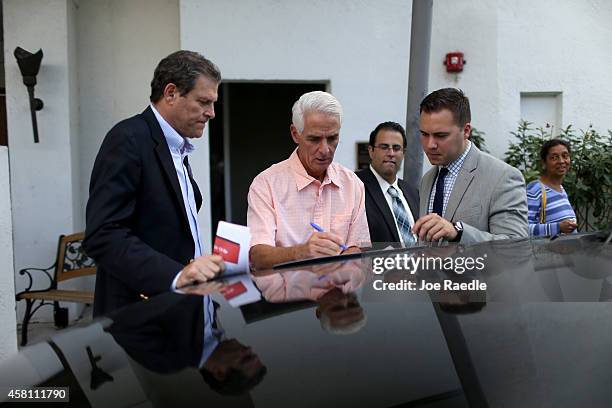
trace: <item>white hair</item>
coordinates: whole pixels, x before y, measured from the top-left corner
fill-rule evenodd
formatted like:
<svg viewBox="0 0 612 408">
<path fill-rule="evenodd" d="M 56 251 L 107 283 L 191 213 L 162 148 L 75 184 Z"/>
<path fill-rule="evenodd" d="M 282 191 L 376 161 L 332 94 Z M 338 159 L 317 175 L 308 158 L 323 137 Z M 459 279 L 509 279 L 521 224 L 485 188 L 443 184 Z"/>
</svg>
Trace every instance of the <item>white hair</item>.
<svg viewBox="0 0 612 408">
<path fill-rule="evenodd" d="M 337 117 L 341 125 L 342 121 L 343 113 L 342 107 L 336 98 L 332 95 L 326 92 L 320 91 L 314 91 L 303 94 L 294 104 L 292 110 L 292 123 L 301 134 L 304 128 L 304 117 L 305 113 L 316 112 L 325 113 Z"/>
</svg>

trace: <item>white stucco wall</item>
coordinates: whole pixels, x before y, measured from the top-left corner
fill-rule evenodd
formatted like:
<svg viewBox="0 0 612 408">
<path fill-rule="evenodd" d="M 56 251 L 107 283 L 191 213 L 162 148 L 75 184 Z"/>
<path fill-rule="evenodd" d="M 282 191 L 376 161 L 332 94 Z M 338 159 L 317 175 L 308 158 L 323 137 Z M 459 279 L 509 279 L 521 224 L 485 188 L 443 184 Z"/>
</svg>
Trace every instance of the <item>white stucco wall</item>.
<svg viewBox="0 0 612 408">
<path fill-rule="evenodd" d="M 95 156 L 106 132 L 118 121 L 141 111 L 147 106 L 153 69 L 161 58 L 178 48 L 178 0 L 132 0 L 128 2 L 116 0 L 55 0 L 42 2 L 9 0 L 4 2 L 4 19 L 8 130 L 10 143 L 11 179 L 14 225 L 15 271 L 28 266 L 47 267 L 54 261 L 58 235 L 83 230 L 85 226 L 85 205 L 87 200 L 89 179 Z M 44 109 L 38 113 L 40 144 L 33 143 L 27 93 L 12 53 L 17 45 L 33 52 L 42 47 L 44 55 L 35 92 L 45 103 Z M 93 289 L 93 278 L 86 282 L 66 282 L 65 287 Z M 42 308 L 33 320 L 50 320 L 50 308 Z M 17 291 L 26 285 L 23 277 L 16 275 Z M 66 303 L 71 309 L 71 318 L 80 308 Z M 19 305 L 19 317 L 23 312 L 23 305 Z"/>
<path fill-rule="evenodd" d="M 336 160 L 352 169 L 356 163 L 354 141 L 367 139 L 371 130 L 382 120 L 405 121 L 411 12 L 411 2 L 395 0 L 369 1 L 338 1 L 280 2 L 276 0 L 240 0 L 229 2 L 181 0 L 181 47 L 200 51 L 219 66 L 225 79 L 234 80 L 329 80 L 332 92 L 343 106 L 345 114 L 341 132 L 340 146 L 336 152 Z"/>
<path fill-rule="evenodd" d="M 609 22 L 612 17 L 612 2 L 606 0 L 574 1 L 570 0 L 510 1 L 473 0 L 469 1 L 434 0 L 430 79 L 430 90 L 451 86 L 460 87 L 470 97 L 472 110 L 472 124 L 486 133 L 487 145 L 495 155 L 502 157 L 512 136 L 508 132 L 515 130 L 520 117 L 520 92 L 562 92 L 562 125 L 573 124 L 578 128 L 586 128 L 590 122 L 603 133 L 612 127 L 612 95 L 609 91 L 612 85 L 612 54 L 610 48 L 612 29 Z M 446 53 L 453 51 L 464 51 L 467 63 L 462 74 L 447 74 L 442 62 Z"/>
<path fill-rule="evenodd" d="M 104 137 L 115 123 L 143 111 L 149 103 L 150 85 L 154 70 L 159 60 L 179 48 L 179 23 L 178 0 L 80 0 L 78 12 L 78 28 L 79 36 L 77 45 L 79 72 L 80 128 L 80 155 L 79 168 L 82 175 L 81 184 L 81 218 L 84 219 L 90 175 L 96 155 Z"/>
<path fill-rule="evenodd" d="M 73 232 L 81 224 L 74 218 L 74 206 L 80 202 L 80 195 L 74 159 L 75 126 L 76 114 L 70 110 L 76 108 L 71 90 L 75 83 L 77 65 L 68 43 L 73 36 L 71 19 L 76 6 L 72 0 L 24 1 L 7 0 L 3 2 L 5 63 L 11 187 L 15 270 L 27 267 L 47 267 L 54 261 L 58 235 Z M 12 52 L 18 45 L 33 52 L 42 47 L 44 55 L 35 90 L 36 96 L 44 101 L 44 109 L 37 113 L 40 143 L 34 144 L 27 91 Z M 25 287 L 26 279 L 16 274 L 15 282 L 17 292 Z M 48 308 L 40 311 L 40 317 L 49 312 Z M 40 288 L 49 284 L 41 280 Z M 24 309 L 21 301 L 19 307 Z"/>
<path fill-rule="evenodd" d="M 12 227 L 9 179 L 8 149 L 4 146 L 0 146 L 0 361 L 13 353 L 17 350 L 16 322 L 15 309 L 15 294 L 13 264 L 13 250 Z"/>
<path fill-rule="evenodd" d="M 180 4 L 181 30 L 181 47 L 201 52 L 219 66 L 225 79 L 234 80 L 328 80 L 333 93 L 344 107 L 344 115 L 340 143 L 334 159 L 349 168 L 356 168 L 356 141 L 367 141 L 370 131 L 380 122 L 386 120 L 405 122 L 411 14 L 411 2 L 394 0 L 368 1 L 335 1 L 281 2 L 274 0 L 241 0 L 229 2 L 182 0 Z M 208 175 L 208 144 L 200 141 L 194 167 L 198 173 Z M 205 192 L 209 191 L 209 181 L 207 177 L 198 180 Z M 209 214 L 204 214 L 206 229 L 210 228 Z"/>
<path fill-rule="evenodd" d="M 487 146 L 492 150 L 503 143 L 504 138 L 496 133 L 500 108 L 497 96 L 499 92 L 498 74 L 497 15 L 497 2 L 486 0 L 461 1 L 435 0 L 432 16 L 432 35 L 430 61 L 429 87 L 430 91 L 445 87 L 454 87 L 462 89 L 470 99 L 473 125 L 486 133 Z M 467 62 L 462 73 L 447 73 L 443 62 L 447 52 L 462 51 Z"/>
<path fill-rule="evenodd" d="M 499 1 L 498 18 L 498 59 L 512 63 L 499 64 L 499 81 L 500 85 L 499 104 L 504 108 L 499 118 L 500 132 L 506 135 L 510 129 L 515 129 L 520 116 L 520 91 L 537 92 L 562 91 L 561 118 L 564 127 L 571 123 L 577 128 L 586 129 L 590 123 L 605 134 L 612 126 L 612 56 L 610 45 L 612 41 L 612 3 L 608 0 L 571 1 L 540 0 L 536 2 L 520 0 L 511 2 Z"/>
</svg>

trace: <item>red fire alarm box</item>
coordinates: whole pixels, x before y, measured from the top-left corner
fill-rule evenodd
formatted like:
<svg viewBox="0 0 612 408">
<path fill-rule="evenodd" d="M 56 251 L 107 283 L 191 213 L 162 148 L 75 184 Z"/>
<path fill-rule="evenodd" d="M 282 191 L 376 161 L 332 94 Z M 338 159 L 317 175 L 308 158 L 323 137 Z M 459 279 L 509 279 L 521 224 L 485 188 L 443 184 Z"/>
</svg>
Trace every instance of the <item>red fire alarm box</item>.
<svg viewBox="0 0 612 408">
<path fill-rule="evenodd" d="M 463 70 L 463 66 L 466 62 L 464 59 L 464 54 L 461 52 L 451 52 L 446 54 L 446 58 L 444 63 L 446 67 L 447 72 L 460 72 Z"/>
</svg>

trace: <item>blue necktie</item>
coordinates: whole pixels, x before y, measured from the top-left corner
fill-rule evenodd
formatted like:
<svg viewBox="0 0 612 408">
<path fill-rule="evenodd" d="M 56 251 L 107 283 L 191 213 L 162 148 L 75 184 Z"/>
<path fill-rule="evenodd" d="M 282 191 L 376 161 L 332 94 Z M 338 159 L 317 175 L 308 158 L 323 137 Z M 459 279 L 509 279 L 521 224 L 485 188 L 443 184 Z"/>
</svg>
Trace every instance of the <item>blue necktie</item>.
<svg viewBox="0 0 612 408">
<path fill-rule="evenodd" d="M 436 213 L 442 217 L 443 215 L 444 191 L 444 180 L 449 171 L 447 168 L 441 168 L 439 171 L 438 178 L 436 183 L 436 187 L 433 205 L 433 212 Z"/>
<path fill-rule="evenodd" d="M 401 235 L 405 246 L 413 244 L 415 240 L 411 232 L 411 227 L 408 215 L 406 210 L 399 196 L 399 192 L 392 186 L 388 187 L 388 192 L 392 199 L 392 209 Z"/>
</svg>

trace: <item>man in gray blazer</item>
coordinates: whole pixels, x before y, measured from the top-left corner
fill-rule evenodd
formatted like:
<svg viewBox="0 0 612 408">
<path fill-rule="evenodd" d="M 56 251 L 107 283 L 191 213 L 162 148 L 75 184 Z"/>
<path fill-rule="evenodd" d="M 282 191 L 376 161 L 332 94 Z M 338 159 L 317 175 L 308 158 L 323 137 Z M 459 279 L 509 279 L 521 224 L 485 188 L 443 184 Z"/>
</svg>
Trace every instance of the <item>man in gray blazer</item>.
<svg viewBox="0 0 612 408">
<path fill-rule="evenodd" d="M 432 92 L 420 104 L 420 129 L 423 148 L 429 160 L 434 167 L 423 176 L 420 186 L 420 212 L 423 216 L 416 221 L 413 230 L 420 240 L 437 241 L 441 239 L 467 244 L 498 239 L 528 237 L 527 208 L 525 184 L 522 174 L 515 168 L 481 151 L 469 141 L 471 113 L 468 98 L 458 89 L 446 88 Z"/>
</svg>

